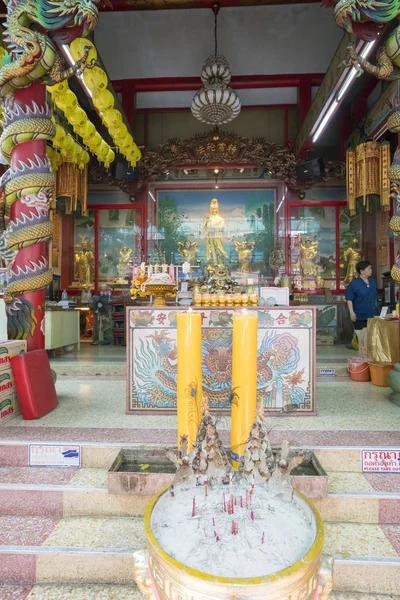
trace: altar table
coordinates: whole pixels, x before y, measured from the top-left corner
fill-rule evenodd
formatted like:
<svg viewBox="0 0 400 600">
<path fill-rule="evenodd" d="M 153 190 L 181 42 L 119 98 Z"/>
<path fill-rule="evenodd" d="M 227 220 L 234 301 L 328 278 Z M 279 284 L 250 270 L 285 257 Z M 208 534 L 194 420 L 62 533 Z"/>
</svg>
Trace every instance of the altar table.
<svg viewBox="0 0 400 600">
<path fill-rule="evenodd" d="M 316 415 L 315 394 L 315 381 L 316 377 L 315 360 L 316 318 L 315 308 L 311 307 L 294 309 L 290 307 L 250 307 L 249 311 L 258 311 L 258 341 L 257 392 L 264 405 L 267 414 Z M 138 414 L 176 414 L 177 341 L 176 316 L 178 311 L 182 311 L 182 307 L 147 307 L 127 306 L 126 311 L 127 335 L 127 413 Z M 235 311 L 242 311 L 240 307 L 212 308 L 192 307 L 202 313 L 203 390 L 207 393 L 210 409 L 219 412 L 230 412 L 230 403 L 232 379 L 232 317 Z"/>
</svg>

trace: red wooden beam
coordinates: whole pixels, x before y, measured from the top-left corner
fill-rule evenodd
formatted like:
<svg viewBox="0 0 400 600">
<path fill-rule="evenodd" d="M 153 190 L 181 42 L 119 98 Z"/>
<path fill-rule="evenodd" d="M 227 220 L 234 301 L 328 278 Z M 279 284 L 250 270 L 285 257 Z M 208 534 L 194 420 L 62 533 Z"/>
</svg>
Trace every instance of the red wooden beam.
<svg viewBox="0 0 400 600">
<path fill-rule="evenodd" d="M 121 102 L 123 110 L 130 125 L 133 130 L 134 126 L 135 99 L 135 91 L 132 85 L 127 82 L 122 87 L 121 91 L 122 95 Z"/>
<path fill-rule="evenodd" d="M 275 88 L 298 87 L 305 81 L 312 86 L 320 86 L 324 77 L 324 73 L 312 73 L 310 74 L 288 74 L 266 75 L 255 75 L 233 76 L 230 83 L 231 87 L 237 90 L 244 89 L 256 89 Z M 122 92 L 125 86 L 132 85 L 136 93 L 151 92 L 184 91 L 196 91 L 202 86 L 201 81 L 199 76 L 195 77 L 174 77 L 131 79 L 113 80 L 112 84 L 116 92 Z"/>
<path fill-rule="evenodd" d="M 304 77 L 300 82 L 299 87 L 299 109 L 300 123 L 303 122 L 311 106 L 312 102 L 312 84 L 311 77 L 307 78 Z"/>
<path fill-rule="evenodd" d="M 168 9 L 211 9 L 216 2 L 213 0 L 167 0 L 151 2 L 148 0 L 121 0 L 112 0 L 112 9 L 106 6 L 101 7 L 99 11 L 106 12 L 113 10 L 117 12 L 122 11 L 135 11 Z M 240 7 L 266 5 L 297 4 L 304 4 L 321 2 L 318 0 L 218 0 L 218 4 L 221 8 L 226 7 Z"/>
</svg>

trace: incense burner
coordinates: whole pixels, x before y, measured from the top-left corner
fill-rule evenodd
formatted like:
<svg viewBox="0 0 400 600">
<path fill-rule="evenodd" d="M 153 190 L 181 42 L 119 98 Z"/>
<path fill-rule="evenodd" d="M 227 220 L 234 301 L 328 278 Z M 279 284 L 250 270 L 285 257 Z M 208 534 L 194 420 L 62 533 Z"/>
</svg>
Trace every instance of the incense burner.
<svg viewBox="0 0 400 600">
<path fill-rule="evenodd" d="M 146 290 L 152 295 L 154 296 L 154 300 L 153 305 L 156 306 L 166 306 L 165 297 L 166 294 L 171 292 L 175 289 L 176 285 L 172 283 L 170 284 L 166 284 L 146 283 L 145 286 Z"/>
<path fill-rule="evenodd" d="M 322 559 L 324 532 L 322 520 L 317 510 L 304 496 L 295 491 L 297 499 L 305 504 L 311 511 L 315 526 L 315 538 L 310 548 L 302 558 L 287 568 L 265 576 L 244 578 L 221 577 L 196 570 L 171 557 L 158 542 L 152 530 L 152 517 L 158 501 L 169 490 L 166 488 L 156 495 L 148 505 L 144 519 L 147 542 L 147 557 L 145 552 L 134 553 L 135 567 L 135 580 L 140 590 L 156 600 L 213 600 L 239 597 L 243 599 L 260 600 L 267 598 L 273 600 L 328 600 L 332 587 L 332 563 L 330 559 Z"/>
</svg>

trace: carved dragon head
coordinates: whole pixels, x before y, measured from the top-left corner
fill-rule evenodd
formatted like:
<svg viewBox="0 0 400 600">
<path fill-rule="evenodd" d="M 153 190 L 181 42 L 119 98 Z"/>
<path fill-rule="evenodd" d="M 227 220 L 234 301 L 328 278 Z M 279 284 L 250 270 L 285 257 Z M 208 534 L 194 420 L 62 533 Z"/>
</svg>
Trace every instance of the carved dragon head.
<svg viewBox="0 0 400 600">
<path fill-rule="evenodd" d="M 336 24 L 349 33 L 353 33 L 358 37 L 366 41 L 374 40 L 385 29 L 386 25 L 398 15 L 400 8 L 399 0 L 389 0 L 384 2 L 380 0 L 324 0 L 321 4 L 325 7 L 334 7 L 334 15 Z"/>
<path fill-rule="evenodd" d="M 111 0 L 34 0 L 37 6 L 36 11 L 37 20 L 36 24 L 38 28 L 48 32 L 54 40 L 63 43 L 70 43 L 74 38 L 87 35 L 95 29 L 98 23 L 98 6 L 106 5 L 112 9 Z"/>
</svg>

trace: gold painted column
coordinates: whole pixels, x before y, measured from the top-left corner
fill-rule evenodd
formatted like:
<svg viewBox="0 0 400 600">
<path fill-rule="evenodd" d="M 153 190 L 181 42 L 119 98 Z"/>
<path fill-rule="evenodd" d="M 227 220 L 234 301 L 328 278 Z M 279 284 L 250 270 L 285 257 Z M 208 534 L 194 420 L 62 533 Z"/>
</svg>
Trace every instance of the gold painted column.
<svg viewBox="0 0 400 600">
<path fill-rule="evenodd" d="M 231 464 L 237 470 L 240 465 L 240 460 L 244 453 L 245 444 L 256 416 L 257 367 L 257 347 L 258 315 L 254 312 L 248 312 L 244 310 L 233 317 L 232 356 L 232 389 L 234 396 L 232 405 L 231 444 Z"/>
<path fill-rule="evenodd" d="M 177 405 L 178 427 L 178 448 L 180 453 L 182 436 L 188 436 L 188 452 L 190 451 L 196 438 L 202 415 L 202 349 L 201 328 L 202 322 L 200 313 L 189 309 L 186 313 L 177 313 Z"/>
</svg>

